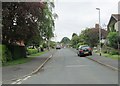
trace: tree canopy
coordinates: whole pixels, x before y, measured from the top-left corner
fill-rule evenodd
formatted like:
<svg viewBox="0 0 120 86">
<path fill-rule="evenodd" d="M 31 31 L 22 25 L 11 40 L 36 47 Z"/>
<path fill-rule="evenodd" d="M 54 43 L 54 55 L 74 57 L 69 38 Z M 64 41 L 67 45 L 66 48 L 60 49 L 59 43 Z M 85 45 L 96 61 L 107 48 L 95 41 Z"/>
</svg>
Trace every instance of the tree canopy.
<svg viewBox="0 0 120 86">
<path fill-rule="evenodd" d="M 54 20 L 52 12 L 53 7 L 54 7 L 52 3 L 48 2 L 3 2 L 2 5 L 2 36 L 2 40 L 4 44 L 10 43 L 8 44 L 14 44 L 19 41 L 19 42 L 24 41 L 25 44 L 30 44 L 32 43 L 39 44 L 40 40 L 46 39 L 47 40 L 54 36 L 53 32 L 54 24 Z"/>
<path fill-rule="evenodd" d="M 86 44 L 92 47 L 97 46 L 99 42 L 99 29 L 91 28 L 86 28 L 86 29 L 82 31 L 80 35 L 78 35 L 75 33 L 72 34 L 71 44 L 74 48 L 78 48 L 80 44 L 81 45 L 82 45 Z M 107 31 L 106 31 L 103 29 L 101 29 L 102 40 L 103 39 L 105 39 L 107 35 Z"/>
<path fill-rule="evenodd" d="M 84 43 L 87 44 L 92 47 L 97 46 L 97 45 L 99 42 L 99 29 L 94 29 L 96 28 L 90 29 L 92 28 L 87 28 L 87 29 L 81 32 L 80 36 L 81 40 L 83 40 Z M 101 39 L 104 38 L 102 39 L 106 38 L 107 34 L 107 33 L 108 32 L 103 29 L 101 29 Z"/>
<path fill-rule="evenodd" d="M 120 37 L 118 33 L 116 32 L 110 32 L 107 37 L 109 41 L 109 46 L 114 48 L 117 49 L 118 47 L 118 42 L 120 45 Z"/>
<path fill-rule="evenodd" d="M 67 37 L 63 37 L 61 41 L 61 43 L 65 44 L 69 44 L 70 43 L 70 39 Z"/>
<path fill-rule="evenodd" d="M 74 34 L 73 32 L 72 37 L 77 36 L 78 36 L 75 32 Z"/>
</svg>

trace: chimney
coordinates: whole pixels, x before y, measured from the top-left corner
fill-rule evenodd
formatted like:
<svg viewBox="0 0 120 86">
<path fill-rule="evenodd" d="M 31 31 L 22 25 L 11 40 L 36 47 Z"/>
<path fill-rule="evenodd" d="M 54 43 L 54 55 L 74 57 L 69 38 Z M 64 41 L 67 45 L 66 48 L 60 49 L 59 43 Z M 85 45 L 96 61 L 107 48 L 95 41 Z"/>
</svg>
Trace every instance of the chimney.
<svg viewBox="0 0 120 86">
<path fill-rule="evenodd" d="M 95 29 L 99 29 L 99 24 L 95 24 Z"/>
</svg>

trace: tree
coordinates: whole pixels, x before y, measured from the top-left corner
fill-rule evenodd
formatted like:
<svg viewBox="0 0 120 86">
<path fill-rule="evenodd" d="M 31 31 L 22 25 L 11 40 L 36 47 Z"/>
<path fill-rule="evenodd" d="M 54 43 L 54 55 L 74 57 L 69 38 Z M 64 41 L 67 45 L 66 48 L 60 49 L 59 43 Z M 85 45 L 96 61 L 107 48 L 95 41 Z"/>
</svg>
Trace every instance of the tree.
<svg viewBox="0 0 120 86">
<path fill-rule="evenodd" d="M 72 47 L 77 48 L 77 44 L 81 41 L 80 40 L 79 36 L 75 35 L 74 35 L 71 40 L 71 43 Z"/>
<path fill-rule="evenodd" d="M 42 23 L 39 24 L 39 27 L 40 33 L 46 42 L 47 42 L 49 48 L 50 46 L 50 40 L 53 36 L 54 38 L 54 32 L 53 34 L 54 27 L 55 23 L 54 25 L 54 19 L 58 16 L 56 16 L 52 14 L 52 10 L 54 7 L 53 3 L 54 4 L 55 3 L 51 2 L 48 1 L 49 4 L 46 4 L 46 6 L 44 10 L 43 11 L 42 19 Z M 55 14 L 55 13 L 54 12 L 54 14 Z M 56 13 L 56 15 L 57 15 L 57 14 Z"/>
<path fill-rule="evenodd" d="M 55 48 L 56 44 L 56 42 L 52 41 L 50 41 L 50 46 L 51 48 Z"/>
<path fill-rule="evenodd" d="M 109 46 L 114 48 L 117 49 L 118 47 L 118 42 L 120 45 L 120 37 L 118 33 L 116 32 L 110 32 L 107 37 L 109 41 Z"/>
<path fill-rule="evenodd" d="M 74 34 L 73 32 L 72 37 L 77 36 L 78 36 L 75 32 Z"/>
<path fill-rule="evenodd" d="M 46 3 L 40 2 L 41 3 L 33 2 L 35 3 L 27 2 L 28 3 L 24 2 L 3 2 L 2 7 L 3 8 L 2 17 L 3 17 L 2 24 L 3 25 L 2 30 L 3 43 L 7 44 L 7 43 L 11 44 L 15 44 L 17 41 L 21 41 L 22 39 L 27 45 L 27 43 L 31 37 L 35 36 L 36 34 L 40 34 L 37 32 L 39 32 L 37 28 L 38 26 L 38 22 L 40 22 L 43 11 L 42 11 L 44 8 L 44 4 Z"/>
<path fill-rule="evenodd" d="M 52 10 L 54 3 L 50 3 L 49 1 L 45 2 L 41 2 L 43 1 L 39 2 L 3 2 L 2 5 L 2 37 L 2 43 L 6 45 L 14 45 L 18 43 L 16 42 L 24 42 L 25 45 L 33 45 L 38 46 L 41 41 L 44 40 L 50 40 L 50 38 L 54 36 L 53 32 L 54 24 L 54 20 L 52 12 Z"/>
<path fill-rule="evenodd" d="M 70 43 L 70 39 L 67 37 L 63 37 L 61 41 L 61 43 L 65 44 L 69 44 Z"/>
<path fill-rule="evenodd" d="M 81 32 L 80 37 L 80 38 L 83 42 L 83 43 L 87 44 L 92 47 L 97 46 L 99 42 L 99 29 L 96 29 L 92 28 L 94 29 L 88 28 L 87 29 Z M 101 28 L 102 38 L 106 38 L 107 34 L 107 30 L 106 32 L 103 28 L 102 30 Z"/>
</svg>

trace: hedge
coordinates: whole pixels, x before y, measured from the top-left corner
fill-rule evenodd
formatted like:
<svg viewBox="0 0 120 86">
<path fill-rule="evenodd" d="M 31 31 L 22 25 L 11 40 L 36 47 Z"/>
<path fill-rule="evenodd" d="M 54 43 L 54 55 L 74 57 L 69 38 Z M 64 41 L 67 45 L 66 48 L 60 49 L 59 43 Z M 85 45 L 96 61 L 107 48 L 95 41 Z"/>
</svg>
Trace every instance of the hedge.
<svg viewBox="0 0 120 86">
<path fill-rule="evenodd" d="M 7 45 L 0 45 L 0 46 L 2 50 L 1 49 L 0 53 L 2 53 L 2 55 L 0 55 L 1 58 L 0 59 L 2 62 L 3 63 L 9 61 L 13 60 L 12 59 L 12 56 L 10 51 L 9 50 L 6 46 Z"/>
<path fill-rule="evenodd" d="M 102 49 L 103 54 L 104 53 L 107 53 L 111 55 L 116 55 L 120 54 L 120 51 L 116 49 L 110 47 L 104 46 Z"/>
<path fill-rule="evenodd" d="M 27 49 L 27 54 L 29 55 L 33 54 L 38 53 L 38 50 L 36 49 Z"/>
</svg>

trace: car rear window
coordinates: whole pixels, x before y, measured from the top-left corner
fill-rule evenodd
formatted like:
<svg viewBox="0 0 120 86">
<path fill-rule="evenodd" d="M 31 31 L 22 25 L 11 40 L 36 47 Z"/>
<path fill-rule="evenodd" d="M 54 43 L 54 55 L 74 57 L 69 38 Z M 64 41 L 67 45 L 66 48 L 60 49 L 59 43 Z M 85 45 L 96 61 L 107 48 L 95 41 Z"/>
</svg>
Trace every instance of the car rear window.
<svg viewBox="0 0 120 86">
<path fill-rule="evenodd" d="M 88 46 L 85 46 L 81 47 L 81 49 L 87 49 L 91 47 Z"/>
</svg>

